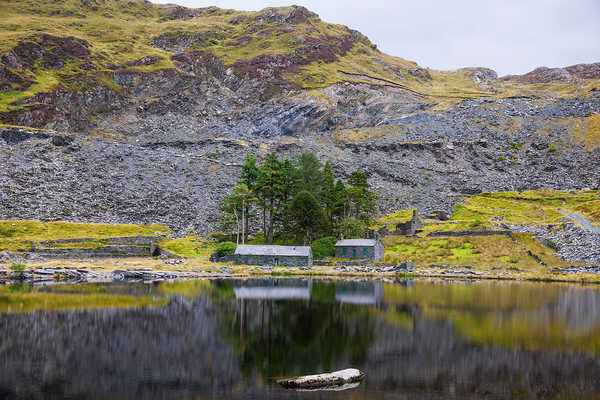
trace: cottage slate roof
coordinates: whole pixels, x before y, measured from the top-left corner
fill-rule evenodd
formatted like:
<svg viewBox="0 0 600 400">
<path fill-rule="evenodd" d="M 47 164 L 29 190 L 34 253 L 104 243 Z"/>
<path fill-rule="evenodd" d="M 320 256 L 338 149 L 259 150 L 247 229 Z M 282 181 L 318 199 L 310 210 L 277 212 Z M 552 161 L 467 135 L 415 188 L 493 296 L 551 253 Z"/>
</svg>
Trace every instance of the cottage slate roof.
<svg viewBox="0 0 600 400">
<path fill-rule="evenodd" d="M 247 255 L 270 256 L 299 256 L 308 257 L 312 254 L 310 246 L 290 246 L 268 245 L 238 245 L 235 252 L 235 255 Z"/>
<path fill-rule="evenodd" d="M 335 245 L 336 247 L 343 246 L 365 246 L 367 247 L 376 245 L 377 241 L 376 239 L 343 239 L 338 241 Z"/>
</svg>

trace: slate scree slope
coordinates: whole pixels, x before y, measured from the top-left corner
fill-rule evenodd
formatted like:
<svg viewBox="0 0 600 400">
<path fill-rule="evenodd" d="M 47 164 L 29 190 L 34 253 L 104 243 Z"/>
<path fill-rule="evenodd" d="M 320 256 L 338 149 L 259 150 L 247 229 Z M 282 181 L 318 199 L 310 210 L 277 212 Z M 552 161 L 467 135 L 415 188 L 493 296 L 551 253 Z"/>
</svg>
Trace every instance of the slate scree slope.
<svg viewBox="0 0 600 400">
<path fill-rule="evenodd" d="M 205 235 L 218 225 L 218 200 L 234 186 L 247 153 L 263 158 L 268 151 L 290 158 L 308 150 L 331 162 L 336 175 L 343 178 L 358 168 L 366 173 L 380 200 L 380 213 L 416 206 L 422 215 L 437 209 L 449 211 L 461 195 L 502 190 L 599 188 L 600 176 L 600 64 L 536 70 L 526 75 L 499 78 L 494 71 L 480 67 L 441 72 L 419 67 L 416 63 L 384 54 L 362 34 L 343 26 L 325 23 L 317 15 L 301 7 L 271 8 L 252 13 L 214 8 L 190 9 L 172 5 L 157 5 L 145 1 L 73 0 L 26 2 L 19 0 L 0 4 L 0 122 L 0 218 L 167 224 L 180 234 L 192 231 Z"/>
</svg>

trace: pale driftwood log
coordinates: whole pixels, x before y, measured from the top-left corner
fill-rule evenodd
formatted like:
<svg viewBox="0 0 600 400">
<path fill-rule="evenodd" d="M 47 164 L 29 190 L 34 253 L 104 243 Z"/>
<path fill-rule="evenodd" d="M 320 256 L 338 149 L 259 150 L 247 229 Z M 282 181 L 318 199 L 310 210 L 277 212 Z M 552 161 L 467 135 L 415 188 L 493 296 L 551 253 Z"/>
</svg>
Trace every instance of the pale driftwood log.
<svg viewBox="0 0 600 400">
<path fill-rule="evenodd" d="M 352 368 L 351 368 L 329 373 L 303 376 L 289 379 L 283 379 L 276 381 L 285 388 L 304 389 L 317 388 L 342 385 L 361 381 L 365 375 L 360 370 Z"/>
</svg>

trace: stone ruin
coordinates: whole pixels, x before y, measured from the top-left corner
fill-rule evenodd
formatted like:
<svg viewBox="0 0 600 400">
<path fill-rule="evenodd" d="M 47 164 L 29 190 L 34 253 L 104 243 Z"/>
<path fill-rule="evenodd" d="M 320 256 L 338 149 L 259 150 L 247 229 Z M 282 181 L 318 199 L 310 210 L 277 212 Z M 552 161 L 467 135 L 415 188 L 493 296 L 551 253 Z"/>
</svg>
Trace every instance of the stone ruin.
<svg viewBox="0 0 600 400">
<path fill-rule="evenodd" d="M 397 223 L 395 227 L 395 230 L 391 231 L 386 225 L 377 230 L 367 228 L 365 233 L 368 238 L 373 238 L 397 235 L 409 236 L 413 236 L 417 233 L 421 232 L 423 226 L 417 210 L 415 209 L 412 216 L 411 220 L 405 222 Z"/>
</svg>

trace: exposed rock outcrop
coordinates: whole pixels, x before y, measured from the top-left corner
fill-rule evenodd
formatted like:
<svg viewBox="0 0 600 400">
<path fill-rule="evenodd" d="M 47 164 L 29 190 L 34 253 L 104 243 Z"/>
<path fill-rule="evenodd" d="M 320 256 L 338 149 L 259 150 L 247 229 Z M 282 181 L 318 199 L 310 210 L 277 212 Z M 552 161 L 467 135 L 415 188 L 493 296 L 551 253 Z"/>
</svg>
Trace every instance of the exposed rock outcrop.
<svg viewBox="0 0 600 400">
<path fill-rule="evenodd" d="M 521 75 L 508 75 L 501 78 L 503 80 L 510 80 L 528 84 L 548 83 L 559 82 L 571 82 L 578 78 L 581 79 L 600 79 L 600 63 L 593 63 L 591 64 L 579 64 L 561 68 L 556 68 L 540 67 L 528 73 Z"/>
</svg>

